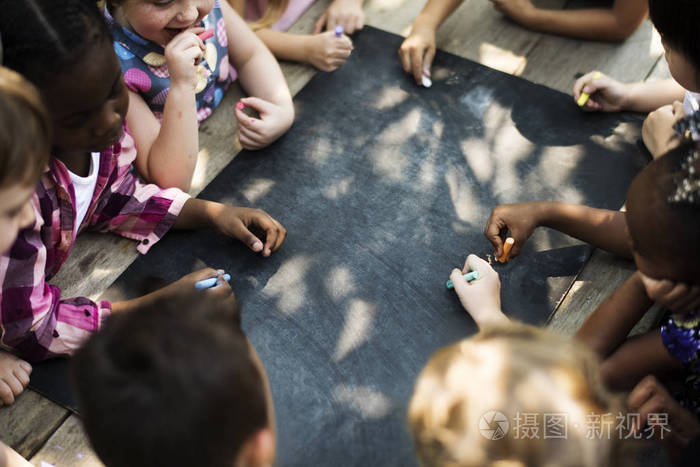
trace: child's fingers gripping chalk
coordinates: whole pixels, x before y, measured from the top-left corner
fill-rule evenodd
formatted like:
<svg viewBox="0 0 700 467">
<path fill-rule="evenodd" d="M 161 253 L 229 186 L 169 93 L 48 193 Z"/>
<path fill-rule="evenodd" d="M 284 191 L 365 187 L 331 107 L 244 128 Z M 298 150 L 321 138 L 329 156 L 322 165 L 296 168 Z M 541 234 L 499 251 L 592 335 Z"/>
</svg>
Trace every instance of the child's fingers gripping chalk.
<svg viewBox="0 0 700 467">
<path fill-rule="evenodd" d="M 500 281 L 497 272 L 484 260 L 475 255 L 471 254 L 467 258 L 465 265 L 462 271 L 458 269 L 453 270 L 450 277 L 454 285 L 454 289 L 458 296 L 464 308 L 479 322 L 477 318 L 480 313 L 491 313 L 500 312 Z M 468 282 L 464 279 L 463 274 L 468 271 L 478 272 L 479 279 Z"/>
<path fill-rule="evenodd" d="M 198 290 L 203 290 L 216 287 L 222 284 L 219 281 L 219 276 L 214 276 L 209 278 L 201 280 L 195 283 L 194 287 Z M 229 274 L 224 274 L 220 277 L 222 277 L 224 281 L 228 282 L 231 278 Z"/>
<path fill-rule="evenodd" d="M 508 261 L 510 257 L 511 251 L 515 243 L 515 239 L 511 237 L 507 237 L 504 243 L 503 249 L 503 253 L 498 259 L 499 262 L 504 263 Z"/>
<path fill-rule="evenodd" d="M 479 279 L 479 275 L 478 271 L 472 271 L 467 273 L 463 274 L 463 278 L 468 282 Z M 447 280 L 446 284 L 446 288 L 448 289 L 452 289 L 454 288 L 454 284 L 451 280 Z"/>
<path fill-rule="evenodd" d="M 594 91 L 588 92 L 584 92 L 585 86 L 589 86 L 587 82 L 586 84 L 582 90 L 577 101 L 577 106 L 582 107 L 587 103 L 589 98 L 590 98 L 590 94 Z M 601 72 L 597 71 L 593 73 L 593 74 L 590 78 L 590 80 L 601 78 L 603 75 Z"/>
</svg>

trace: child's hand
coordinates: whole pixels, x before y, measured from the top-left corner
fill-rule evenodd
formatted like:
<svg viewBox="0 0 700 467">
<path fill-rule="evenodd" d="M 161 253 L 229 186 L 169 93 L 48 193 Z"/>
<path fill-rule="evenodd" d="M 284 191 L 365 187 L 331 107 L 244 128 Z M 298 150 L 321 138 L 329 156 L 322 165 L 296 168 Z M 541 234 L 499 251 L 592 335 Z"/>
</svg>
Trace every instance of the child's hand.
<svg viewBox="0 0 700 467">
<path fill-rule="evenodd" d="M 670 105 L 666 105 L 650 113 L 644 121 L 642 131 L 642 138 L 646 146 L 653 158 L 657 158 L 678 146 L 683 141 L 674 131 L 673 126 L 677 121 L 684 117 L 683 105 L 677 101 Z"/>
<path fill-rule="evenodd" d="M 334 0 L 315 24 L 313 33 L 318 35 L 324 28 L 325 24 L 325 30 L 334 31 L 336 25 L 341 25 L 346 34 L 353 34 L 354 32 L 362 29 L 364 25 L 364 13 L 362 9 L 362 0 Z"/>
<path fill-rule="evenodd" d="M 205 300 L 211 300 L 212 306 L 219 306 L 220 301 L 230 304 L 235 301 L 235 297 L 229 284 L 223 277 L 224 271 L 210 268 L 205 268 L 186 275 L 164 287 L 154 292 L 157 297 L 156 305 L 168 303 L 170 301 L 174 301 L 180 306 L 187 306 Z M 195 284 L 200 281 L 213 277 L 218 277 L 216 286 L 202 290 L 195 289 Z"/>
<path fill-rule="evenodd" d="M 286 229 L 276 220 L 262 210 L 242 207 L 224 206 L 222 211 L 215 216 L 215 225 L 221 233 L 239 240 L 255 252 L 262 252 L 263 257 L 268 257 L 273 252 L 277 251 L 284 241 L 286 236 Z M 264 236 L 264 244 L 256 234 Z"/>
<path fill-rule="evenodd" d="M 630 393 L 627 400 L 627 409 L 630 414 L 638 414 L 639 427 L 635 422 L 631 428 L 636 433 L 642 433 L 650 415 L 655 414 L 665 414 L 667 423 L 662 436 L 662 428 L 658 426 L 652 430 L 649 426 L 649 435 L 661 442 L 671 456 L 676 455 L 693 439 L 700 435 L 700 423 L 696 417 L 684 408 L 671 396 L 663 385 L 654 376 L 650 375 L 642 379 Z"/>
<path fill-rule="evenodd" d="M 238 121 L 238 134 L 242 147 L 249 150 L 255 150 L 268 146 L 277 139 L 289 129 L 293 122 L 294 116 L 294 112 L 292 107 L 287 108 L 256 97 L 248 97 L 240 100 L 235 109 L 235 115 Z M 244 106 L 249 106 L 258 111 L 260 118 L 258 119 L 246 115 L 243 111 Z"/>
<path fill-rule="evenodd" d="M 33 369 L 30 364 L 5 351 L 0 350 L 0 407 L 13 404 L 16 396 L 22 393 L 29 383 L 29 377 Z"/>
<path fill-rule="evenodd" d="M 411 33 L 404 41 L 400 47 L 399 54 L 404 70 L 413 76 L 417 84 L 421 85 L 423 76 L 431 77 L 431 65 L 435 55 L 436 48 L 435 29 L 431 27 L 414 23 Z"/>
<path fill-rule="evenodd" d="M 615 80 L 597 71 L 591 71 L 577 80 L 574 85 L 573 90 L 574 101 L 577 102 L 582 92 L 588 93 L 590 96 L 586 103 L 581 108 L 588 111 L 616 112 L 624 110 L 627 106 L 628 94 L 628 85 Z M 602 76 L 594 78 L 595 73 L 600 73 Z"/>
<path fill-rule="evenodd" d="M 541 202 L 528 202 L 524 203 L 500 205 L 493 209 L 484 231 L 484 234 L 493 245 L 495 249 L 494 254 L 496 258 L 501 258 L 503 251 L 503 243 L 507 232 L 510 231 L 510 236 L 516 241 L 511 251 L 510 257 L 514 257 L 518 255 L 526 241 L 532 234 L 535 228 L 540 225 L 540 217 L 543 206 Z"/>
<path fill-rule="evenodd" d="M 194 91 L 197 84 L 197 80 L 195 72 L 195 66 L 201 61 L 205 47 L 203 42 L 196 34 L 203 32 L 205 28 L 197 27 L 181 32 L 170 41 L 165 48 L 165 57 L 170 77 L 171 87 L 181 85 L 191 86 Z"/>
<path fill-rule="evenodd" d="M 353 49 L 353 45 L 348 36 L 343 35 L 339 38 L 335 37 L 334 31 L 327 31 L 323 33 L 311 36 L 309 38 L 306 54 L 308 62 L 320 70 L 328 72 L 333 71 L 342 66 L 347 60 Z"/>
<path fill-rule="evenodd" d="M 515 21 L 522 24 L 527 24 L 532 15 L 536 10 L 530 0 L 490 0 L 494 5 L 497 10 Z"/>
<path fill-rule="evenodd" d="M 661 304 L 673 312 L 686 313 L 700 308 L 700 286 L 676 282 L 669 280 L 659 280 L 651 278 L 639 272 L 644 287 L 650 299 Z"/>
<path fill-rule="evenodd" d="M 450 275 L 450 279 L 453 283 L 456 292 L 464 309 L 470 314 L 480 328 L 488 324 L 504 324 L 509 321 L 501 311 L 500 290 L 500 280 L 498 274 L 487 262 L 475 255 L 469 254 L 462 270 L 454 269 Z M 478 279 L 468 282 L 464 279 L 463 274 L 471 271 L 477 271 L 479 275 Z"/>
</svg>

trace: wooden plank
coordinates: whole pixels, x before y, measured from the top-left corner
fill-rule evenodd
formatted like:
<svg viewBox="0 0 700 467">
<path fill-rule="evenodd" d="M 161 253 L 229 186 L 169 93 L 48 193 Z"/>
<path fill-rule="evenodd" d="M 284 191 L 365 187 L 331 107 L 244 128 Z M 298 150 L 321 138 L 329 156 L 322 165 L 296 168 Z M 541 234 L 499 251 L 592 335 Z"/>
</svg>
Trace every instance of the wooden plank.
<svg viewBox="0 0 700 467">
<path fill-rule="evenodd" d="M 491 3 L 480 0 L 465 0 L 437 31 L 436 44 L 439 49 L 461 56 L 508 73 L 514 73 L 524 66 L 526 55 L 531 52 L 541 36 L 533 33 L 506 19 L 494 9 Z M 368 24 L 384 30 L 405 36 L 409 33 L 413 21 L 423 7 L 423 2 L 394 0 L 369 0 L 367 7 Z M 549 0 L 546 4 L 553 7 L 559 7 L 564 4 L 564 0 Z"/>
<path fill-rule="evenodd" d="M 649 20 L 645 20 L 638 30 L 623 43 L 619 44 L 580 41 L 556 36 L 543 37 L 537 47 L 527 57 L 527 62 L 523 70 L 518 71 L 521 76 L 531 81 L 542 84 L 567 93 L 571 93 L 576 73 L 583 73 L 596 69 L 600 70 L 621 81 L 643 81 L 663 53 L 658 34 L 653 28 Z"/>
<path fill-rule="evenodd" d="M 81 467 L 103 466 L 90 446 L 89 442 L 78 417 L 74 415 L 71 415 L 36 454 L 30 458 L 30 462 L 35 466 L 39 467 L 45 462 L 58 467 L 62 466 Z M 127 451 L 129 446 L 124 446 Z"/>
<path fill-rule="evenodd" d="M 25 457 L 30 456 L 40 448 L 46 440 L 61 424 L 69 416 L 69 411 L 50 401 L 32 390 L 25 390 L 15 401 L 13 405 L 0 408 L 0 439 L 6 444 L 12 447 L 20 454 Z"/>
</svg>

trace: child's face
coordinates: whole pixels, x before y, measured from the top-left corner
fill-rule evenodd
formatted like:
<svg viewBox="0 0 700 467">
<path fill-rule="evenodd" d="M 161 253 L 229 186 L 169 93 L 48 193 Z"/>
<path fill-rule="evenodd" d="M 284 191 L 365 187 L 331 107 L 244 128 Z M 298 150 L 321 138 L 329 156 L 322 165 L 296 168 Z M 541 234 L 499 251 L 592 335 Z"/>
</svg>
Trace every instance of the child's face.
<svg viewBox="0 0 700 467">
<path fill-rule="evenodd" d="M 84 58 L 66 73 L 60 74 L 42 89 L 52 120 L 54 131 L 52 146 L 59 151 L 103 151 L 120 139 L 128 107 L 128 92 L 122 78 L 120 66 L 110 41 L 106 38 L 89 50 Z"/>
<path fill-rule="evenodd" d="M 685 89 L 692 92 L 700 92 L 700 84 L 697 79 L 698 74 L 696 69 L 683 53 L 669 45 L 666 41 L 661 40 L 665 51 L 665 57 L 668 63 L 671 74 L 675 81 L 677 82 Z"/>
<path fill-rule="evenodd" d="M 0 187 L 0 254 L 6 253 L 10 248 L 16 239 L 18 231 L 32 224 L 35 219 L 34 211 L 31 202 L 31 198 L 35 190 L 35 186 L 22 183 L 18 183 L 5 187 Z"/>
<path fill-rule="evenodd" d="M 128 24 L 124 24 L 145 39 L 152 41 L 164 46 L 170 42 L 176 35 L 185 30 L 198 25 L 211 11 L 214 5 L 214 0 L 125 0 L 120 3 L 121 13 L 120 17 L 124 19 Z"/>
</svg>

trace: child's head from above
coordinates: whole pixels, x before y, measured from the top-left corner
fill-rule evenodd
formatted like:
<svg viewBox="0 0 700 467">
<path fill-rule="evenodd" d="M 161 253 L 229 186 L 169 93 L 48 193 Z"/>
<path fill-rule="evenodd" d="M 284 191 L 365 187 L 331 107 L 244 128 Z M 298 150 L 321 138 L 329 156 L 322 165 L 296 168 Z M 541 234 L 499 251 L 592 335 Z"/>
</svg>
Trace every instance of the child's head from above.
<svg viewBox="0 0 700 467">
<path fill-rule="evenodd" d="M 574 340 L 554 335 L 540 329 L 515 323 L 508 327 L 483 331 L 475 336 L 439 350 L 432 357 L 417 380 L 409 408 L 409 423 L 420 464 L 439 467 L 502 465 L 525 466 L 557 465 L 562 466 L 614 466 L 618 451 L 617 442 L 609 439 L 589 439 L 586 432 L 586 419 L 591 414 L 619 413 L 618 401 L 605 390 L 600 380 L 597 360 L 590 351 Z M 568 429 L 566 439 L 543 439 L 544 414 L 566 414 L 566 422 L 561 424 L 562 431 Z M 537 439 L 527 439 L 513 426 L 518 416 L 522 422 L 526 414 L 536 414 L 536 422 L 540 435 Z M 492 420 L 494 412 L 509 422 L 509 428 L 497 418 Z M 500 428 L 508 431 L 504 433 L 496 432 Z"/>
<path fill-rule="evenodd" d="M 115 15 L 115 19 L 121 24 L 149 41 L 165 46 L 178 34 L 184 30 L 197 26 L 212 11 L 215 0 L 109 0 L 110 11 Z"/>
<path fill-rule="evenodd" d="M 186 309 L 180 304 L 172 303 L 167 306 L 112 315 L 101 330 L 91 337 L 72 359 L 73 378 L 86 432 L 97 454 L 108 467 L 185 466 L 227 467 L 235 465 L 270 465 L 274 457 L 274 437 L 269 418 L 272 408 L 267 400 L 263 374 L 240 327 L 238 309 L 214 310 L 198 307 Z"/>
<path fill-rule="evenodd" d="M 655 279 L 666 279 L 700 286 L 700 163 L 697 158 L 698 153 L 695 147 L 683 145 L 660 158 L 656 159 L 635 178 L 627 193 L 626 216 L 630 244 L 637 267 L 644 274 Z"/>
<path fill-rule="evenodd" d="M 52 145 L 56 151 L 103 151 L 120 138 L 128 104 L 128 93 L 121 77 L 120 66 L 113 49 L 110 36 L 100 12 L 92 0 L 33 0 L 25 2 L 16 2 L 0 16 L 0 28 L 2 32 L 6 66 L 19 72 L 33 83 L 41 93 L 52 120 L 53 130 Z"/>
<path fill-rule="evenodd" d="M 0 66 L 0 254 L 4 254 L 14 242 L 18 231 L 34 222 L 34 212 L 30 200 L 36 188 L 36 184 L 48 161 L 50 137 L 50 125 L 47 113 L 35 88 L 18 74 Z"/>
<path fill-rule="evenodd" d="M 689 91 L 700 92 L 700 43 L 697 38 L 698 24 L 700 24 L 700 2 L 684 0 L 649 0 L 649 12 L 652 22 L 660 34 L 666 54 L 666 58 L 673 78 L 683 87 Z"/>
</svg>

